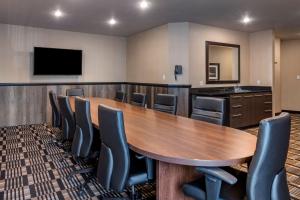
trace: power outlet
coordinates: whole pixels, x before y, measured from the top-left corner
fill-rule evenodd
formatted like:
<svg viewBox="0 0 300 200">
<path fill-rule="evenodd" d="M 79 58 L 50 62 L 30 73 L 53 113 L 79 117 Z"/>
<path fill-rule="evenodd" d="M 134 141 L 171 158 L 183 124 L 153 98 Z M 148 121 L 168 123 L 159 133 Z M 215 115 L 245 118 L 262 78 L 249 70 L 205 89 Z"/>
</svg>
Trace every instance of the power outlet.
<svg viewBox="0 0 300 200">
<path fill-rule="evenodd" d="M 165 79 L 166 81 L 166 77 L 164 73 L 162 77 L 164 81 Z"/>
<path fill-rule="evenodd" d="M 261 81 L 259 80 L 257 80 L 257 85 L 261 85 Z"/>
<path fill-rule="evenodd" d="M 204 85 L 204 81 L 202 79 L 200 82 L 200 86 L 203 86 Z"/>
</svg>

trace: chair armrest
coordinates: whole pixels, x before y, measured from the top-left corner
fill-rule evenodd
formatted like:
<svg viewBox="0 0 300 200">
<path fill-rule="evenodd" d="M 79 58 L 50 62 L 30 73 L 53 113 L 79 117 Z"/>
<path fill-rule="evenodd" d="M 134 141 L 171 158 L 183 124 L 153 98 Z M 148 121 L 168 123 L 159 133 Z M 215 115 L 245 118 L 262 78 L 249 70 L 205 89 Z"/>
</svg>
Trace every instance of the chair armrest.
<svg viewBox="0 0 300 200">
<path fill-rule="evenodd" d="M 197 166 L 196 171 L 205 174 L 203 175 L 208 175 L 214 177 L 223 181 L 231 185 L 235 184 L 237 182 L 237 178 L 226 171 L 220 168 L 212 167 L 198 167 Z"/>
</svg>

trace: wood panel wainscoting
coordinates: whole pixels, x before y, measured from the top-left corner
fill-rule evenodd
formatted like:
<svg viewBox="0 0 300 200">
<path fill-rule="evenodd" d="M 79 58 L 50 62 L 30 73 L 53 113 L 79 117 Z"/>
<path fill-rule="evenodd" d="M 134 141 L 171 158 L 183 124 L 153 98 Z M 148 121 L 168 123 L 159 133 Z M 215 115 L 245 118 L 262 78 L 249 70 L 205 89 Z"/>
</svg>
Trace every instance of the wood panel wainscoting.
<svg viewBox="0 0 300 200">
<path fill-rule="evenodd" d="M 190 85 L 178 85 L 158 84 L 138 83 L 116 82 L 104 82 L 90 83 L 87 82 L 83 83 L 0 83 L 0 127 L 21 125 L 28 124 L 50 123 L 52 118 L 51 113 L 51 109 L 48 94 L 51 89 L 59 95 L 65 95 L 67 89 L 74 88 L 83 88 L 85 96 L 108 98 L 112 99 L 115 97 L 116 91 L 121 90 L 127 93 L 128 103 L 133 92 L 143 92 L 147 94 L 148 98 L 148 108 L 152 108 L 155 94 L 160 93 L 165 93 L 176 94 L 178 97 L 178 115 L 184 116 L 188 116 L 188 98 Z"/>
</svg>

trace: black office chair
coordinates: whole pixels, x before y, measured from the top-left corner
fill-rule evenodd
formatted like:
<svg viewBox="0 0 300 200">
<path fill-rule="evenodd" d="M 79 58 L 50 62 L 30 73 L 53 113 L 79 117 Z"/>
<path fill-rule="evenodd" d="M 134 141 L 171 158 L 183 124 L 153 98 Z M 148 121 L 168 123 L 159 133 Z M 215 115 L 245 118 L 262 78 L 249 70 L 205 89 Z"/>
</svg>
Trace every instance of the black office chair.
<svg viewBox="0 0 300 200">
<path fill-rule="evenodd" d="M 118 91 L 116 92 L 115 101 L 121 102 L 125 102 L 126 98 L 125 100 L 126 96 L 125 93 L 122 91 Z"/>
<path fill-rule="evenodd" d="M 58 104 L 57 99 L 56 93 L 55 93 L 52 91 L 50 91 L 49 94 L 50 103 L 52 110 L 52 126 L 55 127 L 60 128 L 61 126 L 61 117 Z"/>
<path fill-rule="evenodd" d="M 90 167 L 74 171 L 69 174 L 68 179 L 72 177 L 77 174 L 84 174 L 93 172 L 96 168 L 93 165 L 97 160 L 91 151 L 94 136 L 92 122 L 90 112 L 90 102 L 87 100 L 77 97 L 76 96 L 75 103 L 75 111 L 76 125 L 76 129 L 71 149 L 71 154 L 77 163 L 79 163 L 79 160 L 84 161 L 86 165 L 90 166 Z M 82 194 L 84 187 L 88 184 L 88 180 L 80 186 L 80 191 Z"/>
<path fill-rule="evenodd" d="M 157 94 L 155 98 L 155 100 L 153 108 L 155 110 L 168 113 L 171 114 L 176 115 L 177 109 L 177 97 L 176 95 L 166 94 Z"/>
<path fill-rule="evenodd" d="M 192 120 L 193 119 L 204 121 L 220 125 L 225 125 L 226 123 L 226 100 L 222 98 L 204 97 L 196 97 L 193 104 L 193 108 L 191 116 Z"/>
<path fill-rule="evenodd" d="M 133 93 L 131 97 L 130 104 L 137 106 L 144 107 L 145 107 L 146 103 L 146 94 L 138 93 Z"/>
<path fill-rule="evenodd" d="M 61 114 L 62 120 L 63 139 L 65 141 L 72 141 L 75 133 L 76 126 L 75 117 L 70 105 L 69 98 L 70 97 L 64 96 L 58 96 L 58 103 Z"/>
<path fill-rule="evenodd" d="M 138 160 L 130 156 L 129 149 L 127 142 L 122 111 L 101 105 L 99 107 L 99 122 L 100 126 L 99 129 L 102 141 L 98 167 L 97 172 L 97 177 L 102 186 L 107 189 L 111 189 L 117 192 L 123 192 L 126 187 L 131 187 L 131 198 L 135 197 L 135 185 L 144 183 L 148 181 L 148 176 L 144 160 Z"/>
<path fill-rule="evenodd" d="M 256 149 L 255 153 L 249 167 L 248 174 L 235 170 L 226 171 L 225 169 L 209 167 L 198 167 L 197 171 L 205 175 L 205 179 L 195 181 L 183 186 L 183 192 L 188 196 L 198 200 L 202 200 L 206 199 L 210 200 L 225 199 L 244 199 L 246 194 L 248 200 L 288 200 L 290 197 L 287 182 L 285 166 L 289 145 L 291 123 L 290 114 L 284 113 L 279 116 L 267 119 L 261 121 L 259 131 Z"/>
<path fill-rule="evenodd" d="M 66 96 L 76 96 L 83 97 L 84 95 L 84 90 L 81 88 L 73 88 L 71 89 L 67 89 L 66 92 Z"/>
</svg>

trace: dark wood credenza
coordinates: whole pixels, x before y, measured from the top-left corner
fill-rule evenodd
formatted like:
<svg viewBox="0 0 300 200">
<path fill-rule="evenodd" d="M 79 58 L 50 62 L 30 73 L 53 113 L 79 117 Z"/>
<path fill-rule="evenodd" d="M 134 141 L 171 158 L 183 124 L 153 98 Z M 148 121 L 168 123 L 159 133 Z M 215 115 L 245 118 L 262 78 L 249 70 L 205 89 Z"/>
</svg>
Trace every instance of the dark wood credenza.
<svg viewBox="0 0 300 200">
<path fill-rule="evenodd" d="M 272 111 L 272 92 L 271 87 L 249 86 L 242 86 L 240 92 L 236 92 L 233 87 L 226 87 L 204 88 L 192 88 L 190 92 L 190 115 L 191 113 L 194 99 L 198 96 L 206 96 L 213 97 L 222 98 L 226 99 L 226 107 L 227 105 L 226 114 L 226 125 L 235 128 L 241 128 L 253 126 L 258 125 L 261 120 L 272 116 L 273 112 Z"/>
<path fill-rule="evenodd" d="M 261 120 L 272 116 L 272 92 L 263 92 L 261 93 L 254 93 L 240 94 L 236 94 L 230 95 L 229 100 L 229 119 L 230 127 L 238 128 L 257 125 Z"/>
</svg>

